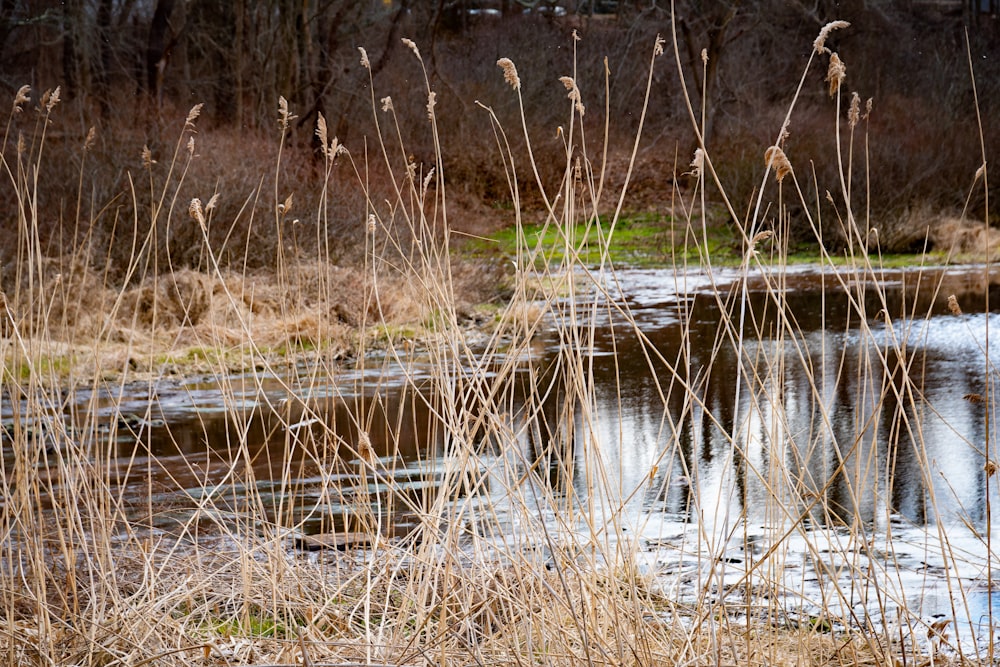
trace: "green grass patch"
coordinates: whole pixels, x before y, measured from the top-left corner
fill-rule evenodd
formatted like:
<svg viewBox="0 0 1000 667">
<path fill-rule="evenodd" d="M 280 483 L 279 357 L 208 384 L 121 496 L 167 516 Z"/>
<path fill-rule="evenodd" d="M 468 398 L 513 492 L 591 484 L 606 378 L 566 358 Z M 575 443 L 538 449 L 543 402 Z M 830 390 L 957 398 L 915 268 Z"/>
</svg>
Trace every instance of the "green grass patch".
<svg viewBox="0 0 1000 667">
<path fill-rule="evenodd" d="M 520 251 L 530 258 L 534 269 L 553 268 L 563 264 L 580 264 L 591 267 L 599 265 L 603 257 L 617 268 L 658 268 L 686 265 L 698 266 L 708 259 L 713 266 L 738 266 L 744 259 L 743 243 L 738 232 L 725 222 L 714 221 L 702 228 L 695 228 L 668 216 L 652 213 L 622 216 L 612 230 L 610 220 L 581 222 L 570 228 L 552 223 L 524 225 L 520 230 L 515 226 L 506 227 L 485 239 L 472 239 L 463 247 L 462 254 L 478 258 L 502 256 L 513 259 Z M 861 258 L 834 252 L 826 259 L 817 245 L 792 247 L 786 256 L 779 257 L 769 241 L 763 241 L 757 249 L 760 261 L 766 264 L 778 261 L 790 265 L 814 264 L 855 265 Z M 873 255 L 869 259 L 874 265 L 889 269 L 932 264 L 947 264 L 956 260 L 941 252 Z"/>
<path fill-rule="evenodd" d="M 714 264 L 736 264 L 740 260 L 735 237 L 730 228 L 723 225 L 711 225 L 705 234 L 667 216 L 655 213 L 623 215 L 613 227 L 610 219 L 582 221 L 572 226 L 552 224 L 528 224 L 519 229 L 513 226 L 502 229 L 486 239 L 470 240 L 463 251 L 475 257 L 516 256 L 519 248 L 530 257 L 534 268 L 554 267 L 564 263 L 598 266 L 603 260 L 617 267 L 651 268 L 684 262 L 698 264 L 707 255 Z"/>
</svg>

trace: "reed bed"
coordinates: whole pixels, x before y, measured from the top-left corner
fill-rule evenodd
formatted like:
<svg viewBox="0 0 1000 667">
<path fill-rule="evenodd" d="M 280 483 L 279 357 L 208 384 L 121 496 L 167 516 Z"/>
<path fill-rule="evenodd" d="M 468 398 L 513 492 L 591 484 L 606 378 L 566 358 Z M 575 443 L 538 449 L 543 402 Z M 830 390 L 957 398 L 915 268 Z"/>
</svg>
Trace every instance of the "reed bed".
<svg viewBox="0 0 1000 667">
<path fill-rule="evenodd" d="M 846 176 L 829 192 L 821 190 L 790 148 L 796 102 L 823 62 L 842 175 L 864 159 L 866 104 L 846 91 L 844 61 L 824 45 L 837 21 L 818 35 L 773 146 L 761 146 L 762 179 L 753 202 L 729 202 L 700 129 L 704 111 L 689 107 L 696 149 L 683 183 L 667 183 L 676 237 L 701 249 L 709 219 L 720 206 L 741 237 L 745 261 L 726 275 L 703 253 L 696 268 L 678 251 L 671 279 L 680 298 L 693 271 L 710 282 L 721 318 L 708 360 L 693 358 L 690 302 L 679 299 L 680 343 L 675 354 L 656 348 L 620 293 L 610 245 L 629 192 L 605 187 L 606 128 L 588 124 L 589 91 L 578 90 L 573 71 L 563 78 L 565 165 L 558 183 L 543 182 L 533 161 L 529 118 L 502 118 L 486 105 L 514 201 L 511 224 L 523 231 L 526 211 L 515 165 L 528 164 L 544 224 L 562 231 L 558 262 L 540 261 L 546 250 L 524 234 L 503 275 L 509 296 L 488 327 L 470 327 L 464 287 L 480 273 L 456 259 L 433 91 L 418 44 L 404 39 L 426 91 L 426 108 L 401 110 L 370 81 L 374 144 L 365 152 L 338 144 L 321 116 L 315 131 L 328 175 L 336 160 L 348 165 L 365 191 L 363 263 L 350 271 L 277 253 L 273 274 L 249 275 L 224 266 L 210 236 L 215 198 L 172 200 L 194 150 L 199 107 L 185 118 L 167 180 L 141 195 L 151 222 L 138 234 L 124 283 L 113 286 L 78 255 L 55 261 L 43 255 L 35 214 L 47 133 L 59 92 L 42 97 L 32 140 L 10 130 L 31 92 L 19 91 L 2 145 L 5 186 L 16 190 L 19 263 L 4 272 L 2 397 L 7 407 L 0 486 L 0 653 L 7 664 L 229 664 L 380 665 L 457 664 L 773 665 L 990 663 L 994 657 L 992 614 L 964 639 L 955 629 L 968 608 L 936 620 L 911 611 L 898 567 L 891 464 L 868 444 L 881 430 L 921 452 L 924 440 L 919 367 L 904 327 L 918 326 L 925 313 L 898 312 L 886 300 L 875 225 L 864 215 L 864 187 Z M 834 200 L 845 248 L 840 259 L 824 253 L 825 280 L 848 296 L 863 351 L 854 378 L 834 378 L 813 356 L 787 305 L 787 231 L 792 213 L 807 217 L 820 242 L 829 223 L 814 216 L 820 196 Z M 597 330 L 607 321 L 658 383 L 658 437 L 638 483 L 624 479 L 613 460 L 624 427 L 593 380 Z M 171 427 L 158 421 L 174 352 L 202 349 L 198 370 L 215 387 L 226 426 L 164 454 L 150 450 L 151 435 Z M 992 377 L 984 342 L 983 392 L 969 402 L 984 410 L 985 440 L 973 443 L 984 463 L 985 524 L 971 525 L 961 545 L 931 519 L 925 537 L 956 572 L 982 566 L 978 577 L 943 575 L 957 595 L 991 582 Z M 728 450 L 725 480 L 703 479 L 681 444 L 690 425 L 722 432 Z M 635 509 L 650 488 L 689 487 L 689 516 L 655 538 L 657 513 Z M 185 224 L 196 240 L 202 271 L 153 266 L 164 234 Z M 397 114 L 422 112 L 437 150 L 433 164 L 418 166 L 409 158 Z M 805 431 L 790 416 L 782 379 L 791 366 L 804 368 L 815 416 Z M 849 382 L 863 411 L 847 432 L 828 413 L 828 392 L 837 381 Z M 282 234 L 292 205 L 278 167 L 274 175 L 274 233 Z M 650 44 L 649 84 L 656 70 L 680 69 L 680 57 Z M 497 64 L 512 97 L 521 95 L 519 63 L 504 57 Z M 139 384 L 149 390 L 144 412 L 130 417 L 121 407 Z M 304 550 L 316 528 L 348 548 Z M 805 464 L 821 452 L 834 452 L 826 478 Z M 578 261 L 584 244 L 602 249 L 597 266 Z M 280 143 L 295 112 L 280 100 Z M 726 357 L 736 361 L 724 381 L 711 368 Z M 722 408 L 712 399 L 721 380 L 732 402 Z M 847 506 L 830 502 L 832 485 L 846 488 Z M 931 462 L 924 460 L 925 487 L 937 489 Z M 750 286 L 764 295 L 763 313 L 751 305 Z M 628 403 L 620 378 L 610 403 Z M 340 524 L 323 515 L 332 506 L 344 508 Z M 764 490 L 757 498 L 738 497 L 747 485 Z M 298 349 L 298 355 L 276 355 L 279 345 Z M 594 233 L 573 235 L 581 222 Z"/>
</svg>

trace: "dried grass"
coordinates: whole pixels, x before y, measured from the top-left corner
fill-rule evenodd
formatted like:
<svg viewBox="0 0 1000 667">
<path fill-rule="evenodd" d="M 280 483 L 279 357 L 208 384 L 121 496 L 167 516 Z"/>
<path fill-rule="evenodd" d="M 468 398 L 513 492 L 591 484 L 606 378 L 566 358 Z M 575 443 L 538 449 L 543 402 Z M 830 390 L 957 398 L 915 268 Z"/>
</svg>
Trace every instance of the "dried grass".
<svg viewBox="0 0 1000 667">
<path fill-rule="evenodd" d="M 176 147 L 167 185 L 150 192 L 150 219 L 127 262 L 121 289 L 83 263 L 66 275 L 39 259 L 37 236 L 18 240 L 27 250 L 13 282 L 2 286 L 16 314 L 7 324 L 18 343 L 3 360 L 2 388 L 19 409 L 1 479 L 0 606 L 11 628 L 0 636 L 0 649 L 11 664 L 498 664 L 731 665 L 923 664 L 926 657 L 831 612 L 892 573 L 891 564 L 869 556 L 868 516 L 845 516 L 845 525 L 810 520 L 831 507 L 781 451 L 833 437 L 825 414 L 800 434 L 787 428 L 786 387 L 775 370 L 800 364 L 808 375 L 793 399 L 821 405 L 827 390 L 801 353 L 804 336 L 787 310 L 786 200 L 766 201 L 764 182 L 739 219 L 706 147 L 695 155 L 696 185 L 672 211 L 685 239 L 702 232 L 710 213 L 704 184 L 712 179 L 748 250 L 728 299 L 718 288 L 719 331 L 710 359 L 665 358 L 617 292 L 609 248 L 638 159 L 638 135 L 619 184 L 599 179 L 581 126 L 564 130 L 566 158 L 551 180 L 535 161 L 516 69 L 501 58 L 505 79 L 517 92 L 520 136 L 548 224 L 558 229 L 564 252 L 553 262 L 538 262 L 540 248 L 526 238 L 517 189 L 519 167 L 499 116 L 490 110 L 515 208 L 511 215 L 521 243 L 502 268 L 454 265 L 439 122 L 429 75 L 411 110 L 433 139 L 433 159 L 419 171 L 398 127 L 378 128 L 369 154 L 386 172 L 385 180 L 368 181 L 369 167 L 334 149 L 324 122 L 317 125 L 325 168 L 341 153 L 365 194 L 352 218 L 362 240 L 356 267 L 338 268 L 330 255 L 301 260 L 286 223 L 294 202 L 281 154 L 295 115 L 283 97 L 278 104 L 281 142 L 265 209 L 280 238 L 268 271 L 235 270 L 219 258 L 232 247 L 214 231 L 225 200 L 174 197 L 196 222 L 177 230 L 168 194 L 180 191 L 197 113 L 192 109 Z M 593 371 L 595 321 L 608 314 L 642 344 L 634 360 L 663 385 L 649 412 L 662 426 L 644 479 L 653 480 L 668 457 L 686 456 L 670 409 L 679 396 L 686 414 L 699 409 L 708 428 L 719 422 L 705 386 L 693 380 L 726 354 L 739 361 L 724 390 L 749 392 L 775 415 L 766 470 L 742 454 L 743 475 L 766 481 L 765 505 L 776 521 L 763 538 L 748 531 L 746 514 L 720 492 L 683 479 L 695 514 L 712 505 L 727 507 L 725 540 L 742 533 L 744 550 L 767 549 L 734 587 L 715 575 L 732 563 L 701 521 L 685 555 L 695 566 L 684 574 L 697 599 L 683 601 L 665 592 L 624 516 L 645 486 L 624 490 L 604 456 Z M 205 344 L 230 353 L 205 362 L 224 402 L 225 431 L 190 446 L 179 439 L 169 462 L 150 451 L 148 429 L 118 434 L 124 416 L 98 424 L 107 387 L 145 378 L 153 412 L 161 355 Z M 73 353 L 79 325 L 92 327 L 90 378 L 118 372 L 116 383 L 92 381 L 77 422 L 43 378 L 16 372 L 45 354 Z M 308 493 L 349 509 L 348 528 L 370 536 L 366 550 L 302 554 L 290 547 L 307 522 L 288 509 Z M 815 616 L 792 622 L 782 591 L 786 566 L 802 567 L 811 557 L 818 577 L 838 538 L 854 544 Z M 840 221 L 854 254 L 845 272 L 828 274 L 848 291 L 865 284 L 886 301 L 848 185 L 852 165 L 838 154 Z M 906 344 L 874 342 L 864 301 L 852 302 L 860 336 L 870 343 L 876 403 L 917 396 L 917 380 L 890 361 Z M 434 490 L 418 496 L 394 474 L 407 438 L 425 426 Z M 474 338 L 462 326 L 474 303 L 495 292 L 502 279 L 511 281 L 491 329 Z M 550 435 L 548 458 L 587 486 L 549 483 L 525 443 Z M 771 332 L 755 331 L 747 293 L 751 279 L 764 284 L 768 306 L 780 313 Z M 577 226 L 602 222 L 600 266 L 581 266 Z M 349 345 L 354 378 L 373 377 L 374 395 L 328 382 Z M 315 348 L 316 356 L 286 375 L 276 367 L 277 347 Z M 391 536 L 379 513 L 389 503 L 413 516 L 413 533 Z M 537 365 L 539 344 L 553 346 L 558 382 L 547 387 L 522 380 L 549 372 Z M 389 383 L 428 421 L 382 412 Z M 178 236 L 197 254 L 196 268 L 147 269 L 177 256 Z M 685 293 L 677 290 L 682 339 L 701 334 Z M 793 172 L 782 147 L 771 145 L 764 162 L 779 180 Z M 965 659 L 937 654 L 947 627 L 939 622 L 926 627 L 934 661 Z M 878 611 L 895 610 L 919 631 L 923 622 L 888 592 Z M 375 79 L 370 78 L 373 121 L 395 123 L 403 108 L 378 116 Z M 420 346 L 392 334 L 404 323 L 427 333 Z M 120 486 L 123 475 L 139 476 L 147 486 L 136 498 Z M 819 235 L 821 225 L 796 187 L 801 213 Z M 807 544 L 800 564 L 789 561 L 790 536 Z M 250 441 L 252 427 L 273 433 L 268 449 Z M 618 376 L 612 401 L 630 403 L 624 376 Z M 745 444 L 734 428 L 729 453 L 735 462 Z M 813 48 L 824 53 L 827 34 L 845 23 L 826 26 Z M 91 308 L 74 309 L 72 296 L 84 293 Z M 712 257 L 700 246 L 706 275 L 713 276 Z M 651 69 L 642 108 L 645 116 L 654 78 Z M 49 425 L 30 437 L 23 424 Z M 706 137 L 689 107 L 695 136 Z M 689 275 L 681 260 L 674 286 Z M 153 523 L 172 519 L 174 535 Z M 655 39 L 651 68 L 665 43 Z M 164 500 L 158 483 L 177 491 Z M 422 64 L 416 43 L 403 41 Z"/>
</svg>

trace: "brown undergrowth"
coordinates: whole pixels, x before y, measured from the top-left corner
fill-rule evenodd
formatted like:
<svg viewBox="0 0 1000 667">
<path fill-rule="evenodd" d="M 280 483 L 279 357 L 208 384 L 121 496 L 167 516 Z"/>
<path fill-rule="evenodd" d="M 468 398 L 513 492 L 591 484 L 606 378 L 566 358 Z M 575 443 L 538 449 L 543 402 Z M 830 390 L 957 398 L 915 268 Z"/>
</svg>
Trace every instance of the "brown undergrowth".
<svg viewBox="0 0 1000 667">
<path fill-rule="evenodd" d="M 117 289 L 104 283 L 100 274 L 81 266 L 64 266 L 54 260 L 45 262 L 47 277 L 37 290 L 38 296 L 6 300 L 4 353 L 9 364 L 14 362 L 26 372 L 40 372 L 39 381 L 58 385 L 67 381 L 86 382 L 96 376 L 106 380 L 126 374 L 134 381 L 159 374 L 178 375 L 216 371 L 238 372 L 246 368 L 241 351 L 248 338 L 273 359 L 291 363 L 301 356 L 318 355 L 335 362 L 355 357 L 362 348 L 382 347 L 392 338 L 426 339 L 436 335 L 429 323 L 432 317 L 418 284 L 393 274 L 379 279 L 384 292 L 377 303 L 366 295 L 365 284 L 372 281 L 361 267 L 340 267 L 321 262 L 297 263 L 283 271 L 283 283 L 269 270 L 244 273 L 225 271 L 218 275 L 184 269 L 146 279 L 138 285 Z M 486 324 L 492 314 L 480 305 L 496 299 L 503 289 L 503 274 L 494 266 L 459 263 L 454 268 L 459 309 L 466 326 Z M 38 319 L 38 301 L 44 318 Z"/>
</svg>

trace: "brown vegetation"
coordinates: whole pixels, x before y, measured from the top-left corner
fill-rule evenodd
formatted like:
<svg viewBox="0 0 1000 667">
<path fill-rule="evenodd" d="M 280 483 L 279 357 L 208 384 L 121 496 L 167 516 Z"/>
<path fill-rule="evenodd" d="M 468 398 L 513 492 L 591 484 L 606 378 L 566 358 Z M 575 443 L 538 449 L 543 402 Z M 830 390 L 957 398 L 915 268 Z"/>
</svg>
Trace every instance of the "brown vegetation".
<svg viewBox="0 0 1000 667">
<path fill-rule="evenodd" d="M 39 195 L 41 238 L 48 254 L 85 244 L 85 261 L 121 266 L 132 244 L 147 232 L 145 214 L 134 227 L 132 217 L 164 193 L 149 191 L 171 165 L 179 119 L 194 101 L 207 103 L 186 179 L 167 195 L 178 202 L 221 195 L 210 231 L 223 263 L 272 268 L 281 253 L 315 259 L 323 247 L 336 262 L 357 258 L 363 235 L 356 212 L 364 200 L 356 177 L 341 159 L 327 174 L 313 133 L 319 113 L 327 118 L 331 134 L 359 160 L 377 139 L 369 102 L 391 93 L 395 112 L 377 119 L 388 138 L 400 132 L 421 175 L 434 167 L 434 140 L 424 126 L 420 74 L 399 37 L 412 37 L 423 48 L 441 122 L 450 130 L 440 138 L 455 229 L 478 233 L 509 223 L 510 196 L 488 116 L 475 102 L 491 106 L 503 123 L 513 119 L 512 100 L 492 73 L 499 53 L 532 66 L 520 89 L 541 175 L 547 183 L 560 176 L 563 146 L 556 128 L 567 123 L 559 104 L 559 78 L 571 74 L 587 111 L 587 129 L 593 137 L 610 121 L 608 185 L 621 184 L 645 89 L 639 50 L 669 24 L 670 12 L 655 3 L 619 2 L 615 15 L 568 17 L 516 11 L 517 3 L 504 3 L 504 17 L 462 14 L 463 2 L 444 12 L 433 3 L 336 2 L 271 13 L 268 2 L 213 11 L 160 0 L 151 16 L 130 2 L 93 15 L 73 9 L 49 11 L 44 2 L 17 4 L 0 44 L 10 93 L 27 80 L 37 92 L 60 84 L 67 105 L 53 119 L 41 178 L 54 185 Z M 856 151 L 868 153 L 872 179 L 861 204 L 887 233 L 908 210 L 961 211 L 980 162 L 962 20 L 980 19 L 943 3 L 814 3 L 814 9 L 798 3 L 758 1 L 677 4 L 680 40 L 697 111 L 702 106 L 714 163 L 735 199 L 749 198 L 763 166 L 758 157 L 797 82 L 797 67 L 803 48 L 829 18 L 847 19 L 855 28 L 830 34 L 828 47 L 850 51 L 843 86 L 875 104 L 857 129 Z M 635 160 L 630 207 L 664 209 L 676 180 L 683 190 L 691 184 L 681 174 L 695 147 L 676 77 L 657 73 L 650 94 L 642 147 Z M 808 182 L 813 164 L 820 194 L 837 186 L 829 157 L 837 149 L 816 116 L 827 101 L 812 84 L 798 102 L 784 150 Z M 969 35 L 984 118 L 992 118 L 994 100 L 1000 99 L 1000 69 L 988 55 L 997 35 L 991 18 L 973 21 Z M 195 231 L 170 219 L 178 210 L 158 218 L 162 232 L 156 266 L 200 268 Z M 294 112 L 275 182 L 262 187 L 262 168 L 276 159 L 272 105 L 281 94 Z M 540 202 L 522 157 L 518 157 L 521 204 L 536 208 Z M 12 218 L 0 219 L 6 240 L 0 254 L 7 264 L 16 256 Z M 884 250 L 916 250 L 914 239 L 885 233 L 880 240 Z M 368 162 L 363 179 L 374 187 L 387 177 L 383 163 Z M 9 141 L 34 128 L 35 118 L 25 112 L 10 130 Z M 967 208 L 969 217 L 983 220 L 984 196 L 975 190 Z M 9 186 L 0 189 L 0 211 L 17 208 Z M 294 209 L 277 222 L 273 210 L 292 193 Z M 369 54 L 374 90 L 361 63 L 358 45 Z M 82 147 L 92 124 L 97 137 L 86 154 Z M 148 146 L 153 163 L 144 171 L 140 153 Z M 995 143 L 993 126 L 984 126 L 986 145 Z M 812 236 L 807 226 L 795 228 L 800 242 Z M 824 236 L 831 244 L 839 238 L 836 225 Z M 88 42 L 86 27 L 106 38 Z M 523 140 L 511 136 L 517 157 Z M 571 23 L 583 40 L 570 40 Z"/>
<path fill-rule="evenodd" d="M 864 145 L 876 121 L 847 103 L 865 46 L 839 28 L 817 47 L 798 10 L 767 23 L 724 2 L 725 12 L 690 16 L 685 33 L 708 38 L 720 67 L 709 70 L 668 73 L 686 50 L 652 35 L 678 30 L 654 5 L 614 22 L 581 22 L 582 42 L 570 41 L 560 21 L 525 16 L 455 28 L 442 18 L 428 23 L 428 46 L 396 39 L 411 14 L 392 14 L 383 53 L 350 51 L 353 87 L 336 89 L 370 114 L 362 131 L 348 111 L 336 123 L 307 97 L 335 50 L 321 58 L 294 30 L 347 31 L 329 16 L 233 13 L 233 5 L 180 3 L 205 30 L 185 54 L 188 64 L 223 62 L 208 103 L 141 127 L 114 97 L 109 68 L 96 77 L 108 94 L 94 145 L 59 119 L 56 93 L 36 97 L 38 113 L 16 113 L 3 145 L 5 249 L 0 387 L 8 408 L 0 482 L 0 652 L 8 664 L 356 664 L 871 665 L 993 663 L 992 626 L 973 625 L 989 645 L 951 640 L 947 620 L 929 620 L 889 583 L 901 570 L 891 550 L 893 470 L 852 454 L 873 428 L 908 434 L 919 453 L 924 437 L 920 376 L 907 339 L 877 335 L 894 331 L 876 242 L 882 194 L 889 212 L 905 201 L 872 188 L 885 168 Z M 607 237 L 598 240 L 599 268 L 580 266 L 575 230 L 609 212 L 609 235 L 635 181 L 650 198 L 628 204 L 664 207 L 709 269 L 712 259 L 697 240 L 720 209 L 742 237 L 744 254 L 728 292 L 712 290 L 721 316 L 707 360 L 655 349 L 617 290 Z M 886 416 L 869 424 L 833 424 L 825 412 L 829 380 L 804 353 L 809 341 L 787 309 L 789 240 L 811 232 L 830 283 L 878 297 L 847 301 L 866 354 L 857 379 Z M 613 313 L 618 335 L 635 337 L 639 353 L 620 361 L 644 366 L 658 386 L 648 417 L 661 424 L 636 488 L 624 488 L 608 462 L 593 375 L 597 313 Z M 205 342 L 221 354 L 207 360 L 224 405 L 225 433 L 201 432 L 166 462 L 152 450 L 149 418 L 133 429 L 109 387 L 141 378 L 147 386 L 147 418 L 159 403 L 156 380 L 170 371 L 153 344 L 161 337 L 170 353 Z M 696 485 L 686 464 L 672 403 L 722 435 L 735 475 L 763 481 L 764 526 L 752 526 L 719 481 Z M 680 544 L 641 544 L 628 514 L 654 484 L 685 486 L 692 515 Z M 515 254 L 500 266 L 456 265 L 451 254 L 458 232 L 483 229 L 479 206 L 496 206 L 521 235 Z M 923 538 L 947 556 L 941 579 L 961 594 L 991 585 L 992 535 L 988 529 L 952 546 L 935 525 Z M 299 502 L 310 512 L 343 505 L 371 550 L 302 554 L 292 548 L 310 520 L 291 510 Z M 171 40 L 158 17 L 143 76 L 155 98 L 140 102 L 146 120 L 182 96 L 165 58 Z M 976 210 L 982 154 L 969 149 L 962 190 L 939 175 L 908 192 L 930 207 L 943 192 Z M 712 386 L 751 395 L 768 453 L 751 460 L 737 417 Z M 84 387 L 55 388 L 53 350 L 89 336 L 94 368 L 68 373 Z M 540 268 L 521 222 L 538 215 L 557 229 L 566 251 Z M 831 497 L 834 483 L 854 494 L 873 465 L 885 513 L 871 518 Z M 893 6 L 853 17 L 877 55 L 893 60 L 884 28 L 901 25 Z M 680 339 L 704 334 L 685 291 L 688 247 L 673 265 Z M 488 335 L 469 336 L 470 305 L 496 292 L 504 275 L 509 292 Z M 372 371 L 371 394 L 335 382 L 345 326 L 355 337 L 355 378 Z M 416 476 L 433 480 L 433 491 L 415 496 L 400 452 L 413 431 L 426 426 Z M 814 479 L 795 457 L 823 442 L 837 443 L 836 475 Z M 683 566 L 669 573 L 691 593 L 683 600 L 661 585 L 646 549 L 661 549 Z M 282 347 L 319 348 L 292 383 L 277 371 Z M 390 382 L 427 419 L 380 419 Z M 227 49 L 248 42 L 246 16 L 268 22 L 273 54 Z M 417 360 L 392 327 L 416 322 L 432 333 Z M 383 504 L 407 510 L 414 523 L 405 535 L 387 534 Z M 746 292 L 752 279 L 775 318 L 759 327 Z M 533 347 L 545 328 L 557 368 L 543 368 Z M 789 401 L 815 407 L 807 425 L 790 429 Z M 600 53 L 616 45 L 605 112 Z M 785 578 L 790 571 L 816 577 L 816 601 Z M 849 264 L 839 269 L 819 240 L 846 246 Z M 249 432 L 267 419 L 269 449 L 251 444 Z M 990 434 L 984 443 L 960 443 L 992 465 Z M 790 391 L 781 373 L 800 366 L 806 380 Z M 365 353 L 374 343 L 385 349 L 381 376 Z M 620 374 L 610 397 L 621 407 L 630 400 Z M 966 580 L 948 570 L 960 562 L 984 569 Z M 727 516 L 717 527 L 695 517 L 707 507 Z M 913 108 L 945 102 L 912 89 Z M 737 360 L 729 377 L 710 370 L 725 357 Z M 158 483 L 188 512 L 173 516 Z M 85 113 L 91 104 L 80 89 L 71 110 Z M 932 496 L 920 505 L 931 524 L 937 512 Z M 347 427 L 322 409 L 345 407 Z M 749 86 L 768 67 L 775 84 Z M 823 357 L 839 354 L 821 330 Z M 249 120 L 260 103 L 268 110 L 257 127 Z M 914 471 L 930 489 L 933 468 Z M 116 368 L 101 351 L 123 351 Z"/>
</svg>

